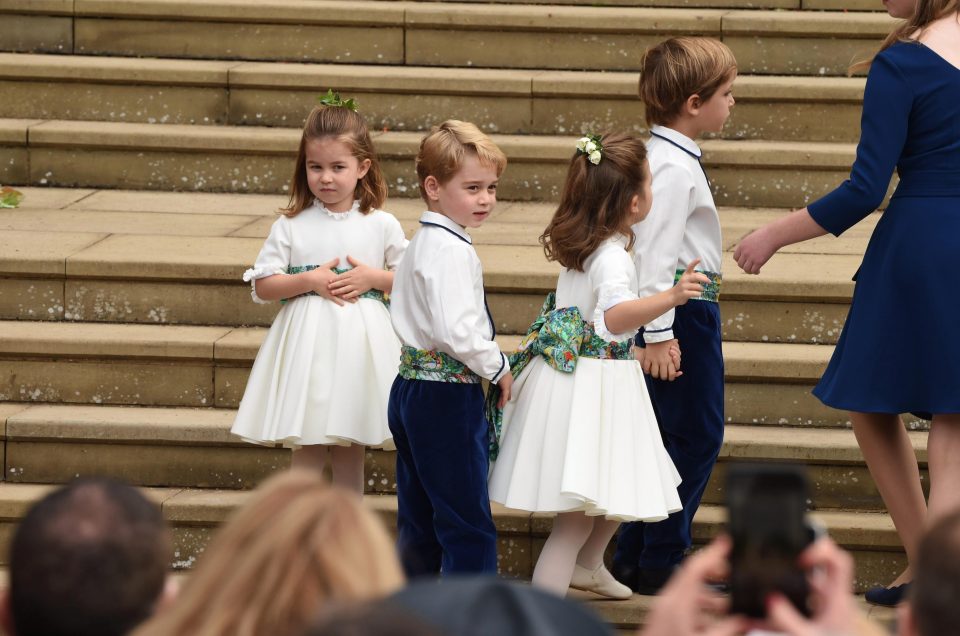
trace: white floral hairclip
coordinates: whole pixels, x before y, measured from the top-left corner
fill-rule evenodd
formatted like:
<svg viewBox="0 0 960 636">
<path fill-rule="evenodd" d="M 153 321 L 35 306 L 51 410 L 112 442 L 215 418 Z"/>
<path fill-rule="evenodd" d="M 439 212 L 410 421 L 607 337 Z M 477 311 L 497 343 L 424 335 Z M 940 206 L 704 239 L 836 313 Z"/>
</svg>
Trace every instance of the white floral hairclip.
<svg viewBox="0 0 960 636">
<path fill-rule="evenodd" d="M 603 148 L 600 139 L 600 135 L 588 135 L 579 139 L 577 143 L 577 151 L 587 156 L 589 162 L 595 165 L 599 164 L 602 158 L 602 152 Z"/>
</svg>

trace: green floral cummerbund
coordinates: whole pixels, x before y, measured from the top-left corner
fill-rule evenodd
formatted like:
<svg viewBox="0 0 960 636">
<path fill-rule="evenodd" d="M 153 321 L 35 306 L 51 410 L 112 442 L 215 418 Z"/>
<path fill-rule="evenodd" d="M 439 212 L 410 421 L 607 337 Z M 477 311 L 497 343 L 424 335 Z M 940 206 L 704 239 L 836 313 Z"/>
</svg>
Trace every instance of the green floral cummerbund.
<svg viewBox="0 0 960 636">
<path fill-rule="evenodd" d="M 632 360 L 632 338 L 622 342 L 609 342 L 596 335 L 592 324 L 584 321 L 577 307 L 555 308 L 555 293 L 551 292 L 545 300 L 538 316 L 529 328 L 517 351 L 509 355 L 510 371 L 516 378 L 530 362 L 538 356 L 557 371 L 570 373 L 574 371 L 579 358 L 595 358 L 613 360 Z M 491 385 L 486 401 L 491 461 L 496 459 L 499 448 L 499 441 L 502 425 L 502 410 L 496 406 L 501 392 L 496 385 Z"/>
<path fill-rule="evenodd" d="M 697 270 L 698 272 L 704 274 L 710 279 L 710 283 L 704 286 L 704 290 L 699 300 L 717 303 L 719 302 L 720 289 L 723 276 L 719 273 L 707 271 L 701 271 Z M 678 268 L 675 273 L 674 284 L 678 283 L 685 270 Z"/>
<path fill-rule="evenodd" d="M 480 377 L 461 362 L 443 352 L 428 350 L 423 350 L 403 345 L 401 351 L 401 360 L 399 370 L 399 375 L 406 379 L 426 380 L 452 383 L 475 384 L 481 381 Z"/>
<path fill-rule="evenodd" d="M 372 289 L 362 294 L 357 298 L 367 298 L 380 301 L 389 308 L 389 296 L 382 291 L 377 289 Z M 319 265 L 306 265 L 302 266 L 288 266 L 286 274 L 297 274 L 314 270 L 320 267 Z M 310 291 L 288 299 L 282 299 L 280 304 L 284 304 L 289 300 L 306 296 L 320 296 L 316 291 Z M 350 268 L 333 268 L 331 271 L 337 275 L 350 271 Z"/>
</svg>

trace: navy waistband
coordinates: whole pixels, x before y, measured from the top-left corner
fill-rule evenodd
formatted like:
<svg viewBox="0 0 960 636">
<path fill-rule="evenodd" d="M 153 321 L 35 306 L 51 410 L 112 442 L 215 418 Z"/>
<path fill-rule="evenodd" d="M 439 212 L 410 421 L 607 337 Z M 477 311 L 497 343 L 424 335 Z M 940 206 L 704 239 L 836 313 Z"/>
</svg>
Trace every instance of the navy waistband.
<svg viewBox="0 0 960 636">
<path fill-rule="evenodd" d="M 904 173 L 900 175 L 900 181 L 893 196 L 898 197 L 960 197 L 960 170 L 938 170 L 936 171 L 921 171 Z"/>
</svg>

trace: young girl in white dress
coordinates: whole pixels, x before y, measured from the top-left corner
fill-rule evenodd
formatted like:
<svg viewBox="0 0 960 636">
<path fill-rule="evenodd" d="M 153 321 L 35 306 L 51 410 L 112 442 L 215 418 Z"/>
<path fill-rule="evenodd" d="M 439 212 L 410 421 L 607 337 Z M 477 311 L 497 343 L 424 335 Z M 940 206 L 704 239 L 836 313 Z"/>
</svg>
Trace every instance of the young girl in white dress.
<svg viewBox="0 0 960 636">
<path fill-rule="evenodd" d="M 324 468 L 328 453 L 334 482 L 362 494 L 365 446 L 394 448 L 386 419 L 389 390 L 397 372 L 400 345 L 392 327 L 385 296 L 391 290 L 394 272 L 408 243 L 397 218 L 379 209 L 386 196 L 386 186 L 365 121 L 349 103 L 316 107 L 307 118 L 298 152 L 289 205 L 274 223 L 253 268 L 246 271 L 243 280 L 252 282 L 254 302 L 281 301 L 282 305 L 257 355 L 231 432 L 253 443 L 281 442 L 295 449 L 292 465 Z"/>
<path fill-rule="evenodd" d="M 613 579 L 602 563 L 604 551 L 621 521 L 659 521 L 681 508 L 676 488 L 681 480 L 663 445 L 640 366 L 630 350 L 633 336 L 644 323 L 700 294 L 707 277 L 693 271 L 692 262 L 673 289 L 639 299 L 635 265 L 629 250 L 634 240 L 630 226 L 644 218 L 651 206 L 650 175 L 643 141 L 630 135 L 615 134 L 582 138 L 570 165 L 559 206 L 540 239 L 548 259 L 562 264 L 554 302 L 551 296 L 511 361 L 516 379 L 512 397 L 503 410 L 499 451 L 490 476 L 490 499 L 517 510 L 558 513 L 534 571 L 532 583 L 564 595 L 570 585 L 613 598 L 630 598 L 632 590 Z"/>
</svg>

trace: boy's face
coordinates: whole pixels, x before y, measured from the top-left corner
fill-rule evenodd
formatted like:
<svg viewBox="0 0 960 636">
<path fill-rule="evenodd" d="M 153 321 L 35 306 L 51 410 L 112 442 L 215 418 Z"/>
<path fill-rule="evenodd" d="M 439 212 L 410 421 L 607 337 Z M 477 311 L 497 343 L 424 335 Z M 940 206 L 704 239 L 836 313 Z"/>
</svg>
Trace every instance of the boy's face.
<svg viewBox="0 0 960 636">
<path fill-rule="evenodd" d="M 480 226 L 489 216 L 496 204 L 496 192 L 498 177 L 494 168 L 480 163 L 476 156 L 468 153 L 460 169 L 446 183 L 441 184 L 431 175 L 424 180 L 424 188 L 432 211 L 441 213 L 463 227 L 475 228 Z"/>
<path fill-rule="evenodd" d="M 736 71 L 733 76 L 718 89 L 709 99 L 702 103 L 698 113 L 699 127 L 703 132 L 720 133 L 729 116 L 731 109 L 735 103 L 732 93 L 733 84 L 736 78 Z"/>
</svg>

